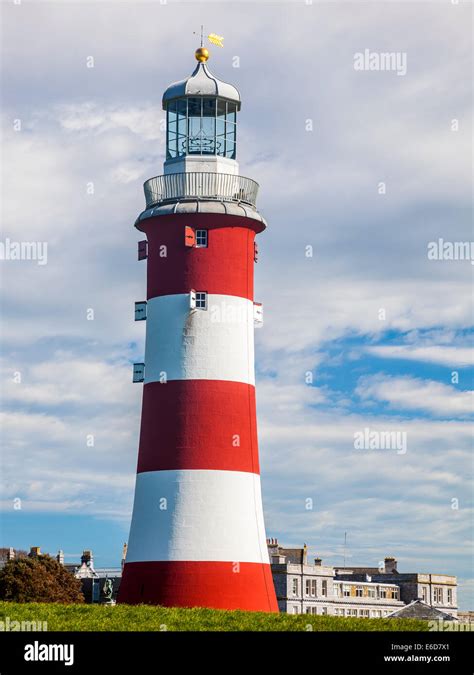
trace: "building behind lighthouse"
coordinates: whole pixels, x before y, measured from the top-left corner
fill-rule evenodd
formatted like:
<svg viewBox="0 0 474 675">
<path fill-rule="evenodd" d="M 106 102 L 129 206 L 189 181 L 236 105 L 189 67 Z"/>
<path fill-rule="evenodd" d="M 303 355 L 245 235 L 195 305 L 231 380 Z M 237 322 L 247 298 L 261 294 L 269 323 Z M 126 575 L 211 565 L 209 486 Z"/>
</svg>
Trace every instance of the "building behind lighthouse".
<svg viewBox="0 0 474 675">
<path fill-rule="evenodd" d="M 196 50 L 197 65 L 191 76 L 166 88 L 162 105 L 166 113 L 166 157 L 163 174 L 145 181 L 146 207 L 134 225 L 147 236 L 139 242 L 139 258 L 147 262 L 147 299 L 135 302 L 136 319 L 146 321 L 145 362 L 134 365 L 134 380 L 143 382 L 143 400 L 135 495 L 127 555 L 118 602 L 268 611 L 278 611 L 267 549 L 261 493 L 255 398 L 254 329 L 262 320 L 262 306 L 254 301 L 254 267 L 258 253 L 255 237 L 267 227 L 256 206 L 258 183 L 240 175 L 237 159 L 237 130 L 241 99 L 237 88 L 216 78 L 207 67 L 208 51 L 203 48 Z"/>
</svg>

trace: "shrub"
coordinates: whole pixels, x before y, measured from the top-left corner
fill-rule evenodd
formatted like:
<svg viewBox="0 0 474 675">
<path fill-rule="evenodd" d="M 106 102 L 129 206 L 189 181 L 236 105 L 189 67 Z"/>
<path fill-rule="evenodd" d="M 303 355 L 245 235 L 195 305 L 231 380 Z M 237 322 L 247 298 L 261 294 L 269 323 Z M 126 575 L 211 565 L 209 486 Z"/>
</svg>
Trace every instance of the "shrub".
<svg viewBox="0 0 474 675">
<path fill-rule="evenodd" d="M 0 569 L 0 600 L 20 602 L 84 603 L 84 598 L 81 588 L 81 582 L 77 579 L 53 558 L 47 555 L 41 555 L 34 557 L 27 557 L 9 561 Z"/>
</svg>

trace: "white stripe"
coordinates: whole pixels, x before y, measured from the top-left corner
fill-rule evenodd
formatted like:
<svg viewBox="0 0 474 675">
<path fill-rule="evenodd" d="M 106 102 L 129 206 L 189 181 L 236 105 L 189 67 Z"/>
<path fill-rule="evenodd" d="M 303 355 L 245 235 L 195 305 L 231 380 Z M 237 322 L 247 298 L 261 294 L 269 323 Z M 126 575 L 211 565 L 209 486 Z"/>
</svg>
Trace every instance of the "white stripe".
<svg viewBox="0 0 474 675">
<path fill-rule="evenodd" d="M 208 470 L 170 470 L 138 473 L 136 482 L 135 497 L 127 557 L 127 562 L 146 561 L 219 561 L 269 563 L 266 544 L 261 497 L 260 477 L 256 474 L 244 472 Z"/>
<path fill-rule="evenodd" d="M 147 322 L 145 360 L 145 383 L 162 380 L 201 379 L 234 381 L 255 384 L 254 365 L 254 337 L 253 302 L 245 298 L 225 295 L 208 295 L 208 310 L 196 309 L 190 311 L 188 294 L 178 294 L 151 298 L 147 304 Z"/>
</svg>

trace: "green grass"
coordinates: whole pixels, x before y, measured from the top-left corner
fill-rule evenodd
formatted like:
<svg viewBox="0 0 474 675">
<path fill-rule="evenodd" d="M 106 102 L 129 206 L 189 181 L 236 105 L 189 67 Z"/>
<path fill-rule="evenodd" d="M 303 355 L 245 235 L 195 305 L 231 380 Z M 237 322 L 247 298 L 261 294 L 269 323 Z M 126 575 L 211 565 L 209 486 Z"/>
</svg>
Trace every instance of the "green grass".
<svg viewBox="0 0 474 675">
<path fill-rule="evenodd" d="M 23 621 L 47 622 L 47 631 L 240 631 L 426 631 L 429 625 L 425 621 L 406 619 L 364 619 L 327 616 L 297 615 L 215 610 L 198 608 L 191 609 L 158 607 L 145 605 L 135 606 L 120 605 L 109 607 L 93 605 L 71 605 L 40 603 L 22 603 L 0 602 L 0 621 Z"/>
</svg>

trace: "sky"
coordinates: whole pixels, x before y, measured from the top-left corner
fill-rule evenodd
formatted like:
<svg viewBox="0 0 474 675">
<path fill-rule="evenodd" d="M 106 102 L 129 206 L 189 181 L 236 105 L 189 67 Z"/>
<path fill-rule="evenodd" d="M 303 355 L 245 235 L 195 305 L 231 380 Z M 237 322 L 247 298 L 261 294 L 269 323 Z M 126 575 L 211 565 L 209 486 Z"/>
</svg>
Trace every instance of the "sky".
<svg viewBox="0 0 474 675">
<path fill-rule="evenodd" d="M 63 548 L 68 562 L 77 561 L 83 548 L 92 548 L 96 566 L 119 565 L 130 522 L 137 456 L 142 385 L 131 383 L 132 363 L 144 359 L 144 324 L 133 320 L 134 301 L 146 298 L 146 264 L 137 262 L 135 218 L 145 207 L 141 183 L 163 171 L 164 139 L 163 89 L 192 72 L 200 27 L 224 36 L 225 48 L 211 47 L 210 71 L 238 87 L 243 101 L 238 123 L 239 172 L 260 183 L 258 206 L 269 226 L 259 237 L 255 300 L 264 303 L 264 326 L 256 331 L 257 406 L 266 533 L 288 547 L 306 545 L 327 564 L 377 565 L 387 555 L 397 556 L 400 571 L 454 574 L 459 578 L 459 607 L 473 610 L 472 551 L 472 458 L 473 320 L 471 259 L 429 258 L 430 243 L 472 241 L 472 38 L 470 30 L 472 6 L 464 2 L 88 2 L 2 2 L 2 241 L 47 243 L 47 260 L 0 260 L 2 288 L 2 400 L 1 545 L 27 549 L 36 544 L 52 554 Z M 356 70 L 357 57 L 369 53 L 393 53 L 402 68 Z M 357 447 L 356 437 L 384 432 L 401 441 L 396 447 Z"/>
</svg>

